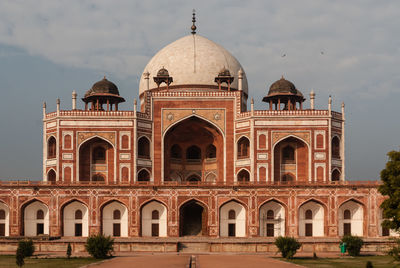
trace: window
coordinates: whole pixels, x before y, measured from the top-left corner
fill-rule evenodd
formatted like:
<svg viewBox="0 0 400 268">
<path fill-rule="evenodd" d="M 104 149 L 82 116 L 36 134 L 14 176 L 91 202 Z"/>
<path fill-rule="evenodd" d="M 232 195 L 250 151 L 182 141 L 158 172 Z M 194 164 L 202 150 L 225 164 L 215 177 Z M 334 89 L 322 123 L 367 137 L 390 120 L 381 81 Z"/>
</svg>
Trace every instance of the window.
<svg viewBox="0 0 400 268">
<path fill-rule="evenodd" d="M 0 220 L 4 220 L 6 218 L 6 214 L 5 210 L 1 209 L 0 212 Z"/>
<path fill-rule="evenodd" d="M 55 158 L 56 158 L 56 140 L 53 136 L 48 139 L 48 144 L 47 157 L 48 159 Z"/>
<path fill-rule="evenodd" d="M 240 171 L 237 176 L 237 181 L 240 182 L 245 182 L 249 181 L 250 177 L 250 175 L 248 171 L 243 169 L 243 170 Z"/>
<path fill-rule="evenodd" d="M 152 220 L 158 220 L 159 218 L 159 211 L 157 210 L 153 210 L 152 213 Z"/>
<path fill-rule="evenodd" d="M 267 237 L 274 237 L 274 224 L 272 223 L 267 223 L 266 226 L 267 233 Z"/>
<path fill-rule="evenodd" d="M 106 160 L 106 152 L 105 148 L 101 147 L 102 146 L 98 146 L 94 148 L 92 154 L 92 162 L 95 164 L 105 164 Z"/>
<path fill-rule="evenodd" d="M 306 223 L 305 226 L 305 236 L 313 236 L 313 228 L 312 223 Z"/>
<path fill-rule="evenodd" d="M 295 151 L 293 147 L 289 145 L 286 145 L 282 150 L 282 160 L 283 164 L 294 164 L 295 162 Z"/>
<path fill-rule="evenodd" d="M 340 179 L 340 173 L 336 168 L 332 173 L 332 181 L 339 181 Z"/>
<path fill-rule="evenodd" d="M 212 144 L 211 144 L 207 147 L 206 154 L 206 158 L 209 159 L 215 159 L 216 157 L 216 147 Z"/>
<path fill-rule="evenodd" d="M 113 211 L 113 218 L 114 220 L 118 220 L 121 219 L 121 214 L 120 210 L 117 209 Z"/>
<path fill-rule="evenodd" d="M 311 210 L 309 208 L 307 211 L 306 209 L 305 215 L 305 219 L 308 220 L 312 220 L 313 216 L 312 214 L 313 214 Z"/>
<path fill-rule="evenodd" d="M 100 174 L 96 174 L 92 176 L 92 181 L 104 181 L 104 176 Z"/>
<path fill-rule="evenodd" d="M 196 175 L 192 175 L 186 180 L 192 182 L 201 181 L 200 177 Z"/>
<path fill-rule="evenodd" d="M 274 211 L 272 210 L 268 210 L 267 213 L 267 219 L 269 220 L 273 220 L 274 218 Z"/>
<path fill-rule="evenodd" d="M 346 209 L 343 214 L 343 218 L 346 219 L 351 219 L 351 215 L 350 210 Z"/>
<path fill-rule="evenodd" d="M 236 236 L 235 223 L 229 223 L 228 226 L 228 236 L 230 237 L 234 237 Z"/>
<path fill-rule="evenodd" d="M 82 212 L 81 210 L 76 210 L 75 213 L 75 218 L 76 220 L 80 219 L 78 220 L 82 219 L 82 215 L 83 217 Z"/>
<path fill-rule="evenodd" d="M 182 151 L 180 146 L 176 144 L 174 144 L 171 148 L 170 154 L 171 158 L 177 159 L 181 159 L 182 157 Z"/>
<path fill-rule="evenodd" d="M 335 136 L 335 137 L 332 138 L 332 157 L 335 158 L 341 159 L 340 158 L 340 143 L 339 138 Z"/>
<path fill-rule="evenodd" d="M 56 174 L 54 170 L 52 169 L 48 172 L 47 177 L 47 181 L 54 182 L 56 181 Z"/>
<path fill-rule="evenodd" d="M 231 220 L 235 220 L 236 218 L 236 214 L 235 210 L 229 210 L 228 215 L 228 219 Z"/>
<path fill-rule="evenodd" d="M 138 181 L 150 181 L 150 175 L 148 171 L 144 169 L 142 170 L 138 173 Z"/>
<path fill-rule="evenodd" d="M 344 223 L 343 226 L 343 235 L 351 235 L 351 223 Z"/>
<path fill-rule="evenodd" d="M 44 214 L 43 210 L 39 209 L 41 210 L 38 210 L 36 214 L 36 218 L 37 220 L 42 219 L 44 219 Z"/>
<path fill-rule="evenodd" d="M 138 141 L 138 157 L 141 158 L 150 159 L 150 144 L 149 140 L 145 137 L 141 137 Z"/>
<path fill-rule="evenodd" d="M 199 147 L 192 145 L 194 146 L 190 146 L 186 151 L 186 159 L 191 160 L 200 160 L 201 158 L 201 149 Z"/>
<path fill-rule="evenodd" d="M 248 158 L 249 156 L 249 148 L 250 144 L 249 140 L 245 137 L 241 137 L 243 138 L 240 138 L 237 144 L 237 157 L 240 158 Z"/>
</svg>

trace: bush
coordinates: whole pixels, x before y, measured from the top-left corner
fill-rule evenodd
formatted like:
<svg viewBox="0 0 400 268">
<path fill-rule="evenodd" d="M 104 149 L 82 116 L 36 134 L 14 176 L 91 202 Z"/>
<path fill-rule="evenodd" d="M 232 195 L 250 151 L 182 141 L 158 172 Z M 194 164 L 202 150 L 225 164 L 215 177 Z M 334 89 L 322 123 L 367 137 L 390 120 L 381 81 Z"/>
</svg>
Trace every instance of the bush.
<svg viewBox="0 0 400 268">
<path fill-rule="evenodd" d="M 88 237 L 87 241 L 85 245 L 85 248 L 90 255 L 97 259 L 104 259 L 110 256 L 113 251 L 113 247 L 114 241 L 110 236 L 106 237 L 102 234 L 97 234 L 99 235 L 93 235 L 89 237 Z"/>
<path fill-rule="evenodd" d="M 392 247 L 388 252 L 388 256 L 389 255 L 393 257 L 395 261 L 399 261 L 400 259 L 400 239 L 398 238 L 392 238 L 395 244 Z"/>
<path fill-rule="evenodd" d="M 362 239 L 361 238 L 356 236 L 347 235 L 343 237 L 341 241 L 347 244 L 347 250 L 350 256 L 359 256 L 360 254 L 361 249 L 364 243 Z"/>
<path fill-rule="evenodd" d="M 25 263 L 24 262 L 24 257 L 23 253 L 21 249 L 17 249 L 16 256 L 16 263 L 18 267 L 22 267 Z"/>
<path fill-rule="evenodd" d="M 18 243 L 17 254 L 19 249 L 20 250 L 20 254 L 22 254 L 23 258 L 32 256 L 35 250 L 34 245 L 32 240 L 20 240 Z"/>
<path fill-rule="evenodd" d="M 371 261 L 368 261 L 366 264 L 366 268 L 373 268 L 373 265 Z"/>
<path fill-rule="evenodd" d="M 66 254 L 68 259 L 71 257 L 72 250 L 71 245 L 72 244 L 68 243 Z"/>
<path fill-rule="evenodd" d="M 298 242 L 295 238 L 291 237 L 284 237 L 280 236 L 275 240 L 275 244 L 277 247 L 279 252 L 281 252 L 283 258 L 290 259 L 292 259 L 295 254 L 296 254 L 297 250 L 301 247 L 301 243 Z"/>
</svg>

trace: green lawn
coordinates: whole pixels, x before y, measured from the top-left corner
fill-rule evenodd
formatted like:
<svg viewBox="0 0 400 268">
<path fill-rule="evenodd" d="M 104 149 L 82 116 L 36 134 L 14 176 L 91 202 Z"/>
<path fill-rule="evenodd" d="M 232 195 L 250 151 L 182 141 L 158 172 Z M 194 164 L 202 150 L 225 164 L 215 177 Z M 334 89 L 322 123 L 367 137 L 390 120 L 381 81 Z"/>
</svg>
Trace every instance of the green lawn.
<svg viewBox="0 0 400 268">
<path fill-rule="evenodd" d="M 24 268 L 48 268 L 52 267 L 63 268 L 67 268 L 80 267 L 95 262 L 100 261 L 93 258 L 73 258 L 69 259 L 65 258 L 55 258 L 43 259 L 29 258 L 25 258 L 25 263 Z M 15 255 L 2 255 L 0 258 L 0 267 L 18 267 L 16 264 L 16 260 Z"/>
<path fill-rule="evenodd" d="M 300 265 L 307 267 L 316 267 L 320 268 L 331 267 L 338 267 L 342 268 L 347 267 L 356 268 L 360 267 L 365 268 L 367 261 L 371 261 L 374 268 L 377 267 L 383 268 L 384 267 L 400 267 L 400 262 L 395 262 L 392 257 L 388 256 L 367 256 L 351 257 L 348 256 L 340 258 L 317 258 L 317 259 L 302 257 L 295 258 L 288 261 Z"/>
</svg>

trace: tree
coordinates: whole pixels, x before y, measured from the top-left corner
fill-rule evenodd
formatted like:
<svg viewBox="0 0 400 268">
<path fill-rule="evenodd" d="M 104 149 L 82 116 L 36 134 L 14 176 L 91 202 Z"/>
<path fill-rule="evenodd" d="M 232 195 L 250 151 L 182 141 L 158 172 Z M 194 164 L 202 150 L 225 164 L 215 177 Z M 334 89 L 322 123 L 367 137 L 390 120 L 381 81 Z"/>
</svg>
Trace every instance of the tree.
<svg viewBox="0 0 400 268">
<path fill-rule="evenodd" d="M 385 219 L 382 225 L 387 228 L 394 229 L 399 232 L 400 228 L 400 151 L 392 151 L 387 154 L 389 158 L 385 168 L 381 171 L 380 176 L 383 184 L 379 188 L 379 192 L 383 195 L 388 197 L 381 205 L 383 212 L 383 217 Z"/>
<path fill-rule="evenodd" d="M 72 250 L 71 245 L 72 244 L 68 243 L 66 254 L 68 259 L 71 257 Z"/>
<path fill-rule="evenodd" d="M 18 248 L 16 254 L 16 263 L 18 267 L 22 267 L 25 263 L 24 262 L 24 256 L 23 252 L 21 248 Z"/>
</svg>

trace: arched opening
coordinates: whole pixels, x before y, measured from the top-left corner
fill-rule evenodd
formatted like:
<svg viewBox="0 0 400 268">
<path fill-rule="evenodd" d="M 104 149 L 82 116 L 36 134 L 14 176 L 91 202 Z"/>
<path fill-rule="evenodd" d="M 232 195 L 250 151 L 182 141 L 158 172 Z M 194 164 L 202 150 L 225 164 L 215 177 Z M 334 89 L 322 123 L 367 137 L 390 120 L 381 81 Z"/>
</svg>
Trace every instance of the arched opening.
<svg viewBox="0 0 400 268">
<path fill-rule="evenodd" d="M 206 182 L 211 183 L 215 183 L 217 178 L 215 174 L 213 173 L 209 173 L 206 177 Z"/>
<path fill-rule="evenodd" d="M 323 206 L 319 203 L 314 201 L 310 201 L 300 206 L 299 211 L 299 235 L 304 236 L 317 237 L 324 236 L 324 210 Z"/>
<path fill-rule="evenodd" d="M 226 203 L 220 207 L 220 237 L 246 237 L 246 210 L 242 204 L 233 200 Z"/>
<path fill-rule="evenodd" d="M 23 206 L 22 209 L 23 235 L 28 236 L 49 235 L 49 211 L 47 207 L 44 203 L 35 200 Z"/>
<path fill-rule="evenodd" d="M 335 158 L 340 159 L 340 141 L 338 137 L 336 136 L 335 135 L 332 139 L 332 148 L 331 146 L 332 153 L 332 157 Z"/>
<path fill-rule="evenodd" d="M 103 206 L 101 210 L 101 214 L 102 230 L 103 234 L 107 236 L 120 237 L 128 237 L 128 211 L 125 205 L 117 201 L 112 201 Z"/>
<path fill-rule="evenodd" d="M 350 200 L 341 205 L 338 212 L 339 216 L 339 236 L 348 235 L 363 236 L 363 209 L 362 205 L 357 202 Z"/>
<path fill-rule="evenodd" d="M 72 236 L 79 237 L 87 237 L 89 232 L 89 216 L 88 209 L 86 205 L 78 201 L 73 201 L 68 203 L 61 208 L 62 214 L 62 224 L 63 236 L 72 237 Z"/>
<path fill-rule="evenodd" d="M 339 171 L 336 169 L 334 169 L 332 173 L 332 181 L 338 181 L 340 180 L 340 176 L 341 176 Z"/>
<path fill-rule="evenodd" d="M 201 149 L 198 147 L 194 145 L 187 148 L 186 153 L 186 160 L 190 161 L 191 162 L 200 161 L 201 159 Z"/>
<path fill-rule="evenodd" d="M 378 232 L 380 236 L 384 236 L 385 237 L 390 236 L 394 236 L 398 237 L 399 235 L 399 233 L 394 230 L 391 230 L 391 229 L 384 226 L 383 227 L 383 223 L 385 219 L 385 218 L 383 214 L 383 209 L 380 208 L 379 211 L 379 223 L 378 228 L 379 228 Z"/>
<path fill-rule="evenodd" d="M 240 182 L 246 182 L 250 181 L 250 175 L 248 171 L 244 169 L 243 169 L 238 173 L 237 177 L 237 181 Z"/>
<path fill-rule="evenodd" d="M 56 139 L 52 136 L 48 139 L 47 146 L 47 158 L 49 159 L 56 158 Z"/>
<path fill-rule="evenodd" d="M 207 147 L 206 152 L 206 158 L 208 161 L 212 161 L 216 159 L 217 151 L 216 152 L 216 147 L 212 144 L 211 144 Z"/>
<path fill-rule="evenodd" d="M 192 174 L 194 175 L 190 175 L 187 179 L 187 181 L 192 182 L 196 182 L 201 181 L 200 177 L 198 175 Z"/>
<path fill-rule="evenodd" d="M 145 169 L 141 169 L 143 170 L 140 170 L 137 177 L 138 181 L 150 181 L 150 173 Z"/>
<path fill-rule="evenodd" d="M 186 203 L 180 207 L 180 236 L 198 236 L 207 235 L 207 210 L 204 205 L 197 201 L 193 200 Z"/>
<path fill-rule="evenodd" d="M 250 156 L 249 153 L 250 144 L 249 140 L 245 137 L 242 137 L 238 140 L 237 145 L 237 157 L 238 159 L 243 158 L 247 158 Z"/>
<path fill-rule="evenodd" d="M 274 146 L 273 163 L 274 167 L 273 172 L 275 182 L 280 181 L 309 181 L 309 153 L 307 144 L 301 140 L 297 138 L 293 137 L 289 137 L 284 139 L 279 142 Z"/>
<path fill-rule="evenodd" d="M 150 142 L 148 138 L 143 136 L 144 137 L 139 138 L 138 143 L 138 158 L 150 159 Z"/>
<path fill-rule="evenodd" d="M 79 181 L 113 181 L 115 176 L 114 171 L 114 149 L 112 145 L 108 142 L 101 138 L 95 137 L 85 142 L 80 146 L 79 151 Z"/>
<path fill-rule="evenodd" d="M 173 174 L 181 174 L 183 178 L 188 178 L 189 175 L 194 173 L 199 175 L 201 181 L 205 181 L 205 175 L 211 172 L 218 174 L 218 178 L 223 179 L 224 169 L 223 161 L 224 157 L 224 139 L 218 127 L 196 116 L 192 116 L 171 126 L 165 134 L 164 139 L 164 180 L 167 181 L 175 180 L 170 176 Z"/>
<path fill-rule="evenodd" d="M 260 219 L 260 236 L 275 237 L 281 236 L 285 236 L 285 208 L 281 204 L 273 200 L 266 203 L 260 207 L 260 213 L 259 211 Z"/>
<path fill-rule="evenodd" d="M 167 210 L 165 206 L 161 203 L 157 201 L 151 201 L 142 206 L 141 211 L 141 236 L 163 237 L 167 237 Z"/>
<path fill-rule="evenodd" d="M 47 181 L 51 182 L 55 182 L 56 180 L 56 174 L 54 170 L 52 168 L 47 174 Z"/>
<path fill-rule="evenodd" d="M 171 147 L 171 151 L 170 155 L 171 159 L 181 160 L 182 158 L 182 150 L 180 146 L 176 144 L 175 144 Z"/>
<path fill-rule="evenodd" d="M 9 209 L 7 205 L 1 202 L 0 203 L 0 237 L 7 236 L 9 236 Z"/>
</svg>

